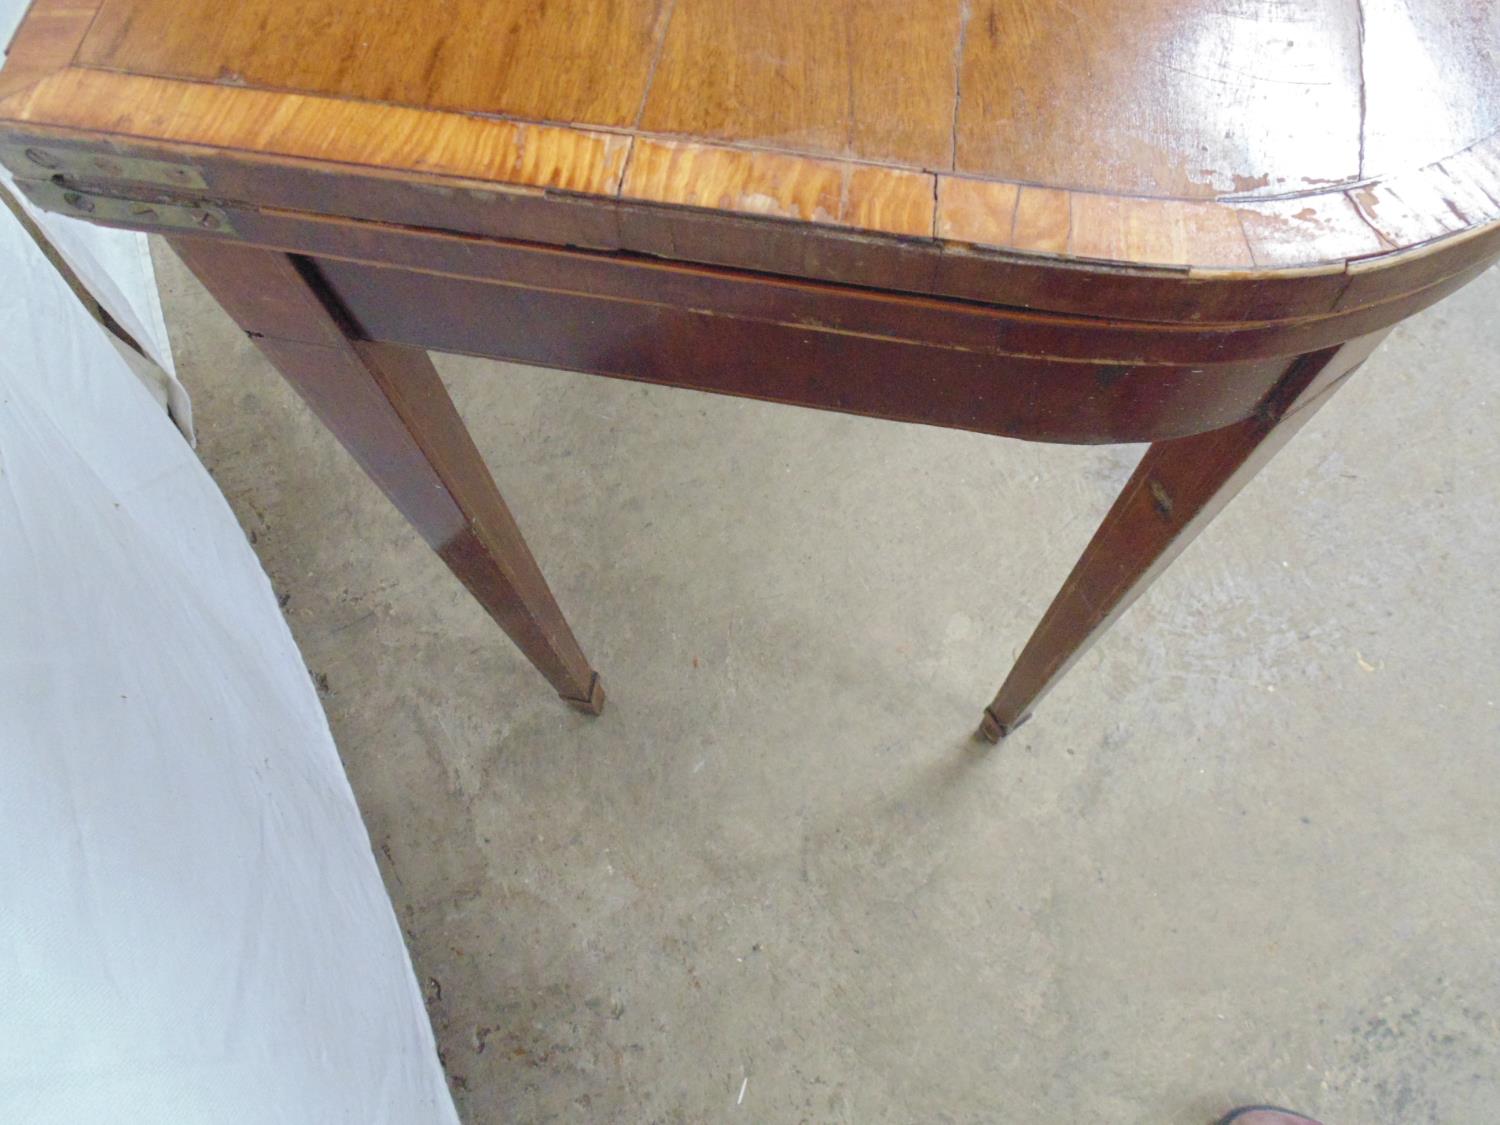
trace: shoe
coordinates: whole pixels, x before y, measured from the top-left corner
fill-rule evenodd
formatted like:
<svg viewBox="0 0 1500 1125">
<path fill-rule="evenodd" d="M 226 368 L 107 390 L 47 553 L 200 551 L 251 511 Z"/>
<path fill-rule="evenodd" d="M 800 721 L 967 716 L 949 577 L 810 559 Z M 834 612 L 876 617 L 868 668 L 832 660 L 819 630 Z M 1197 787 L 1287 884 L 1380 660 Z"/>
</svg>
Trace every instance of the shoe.
<svg viewBox="0 0 1500 1125">
<path fill-rule="evenodd" d="M 1218 1121 L 1217 1125 L 1320 1125 L 1320 1123 L 1306 1116 L 1272 1106 L 1244 1106 L 1232 1110 Z"/>
</svg>

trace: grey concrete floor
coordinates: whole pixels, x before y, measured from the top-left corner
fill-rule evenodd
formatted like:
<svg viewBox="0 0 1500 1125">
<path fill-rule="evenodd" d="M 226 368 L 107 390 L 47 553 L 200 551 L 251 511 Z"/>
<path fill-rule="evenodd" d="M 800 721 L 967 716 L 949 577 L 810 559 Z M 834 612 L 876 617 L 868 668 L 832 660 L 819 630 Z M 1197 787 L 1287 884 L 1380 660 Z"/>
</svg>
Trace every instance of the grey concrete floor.
<svg viewBox="0 0 1500 1125">
<path fill-rule="evenodd" d="M 606 678 L 612 706 L 595 722 L 567 711 L 170 255 L 159 256 L 178 357 L 201 423 L 201 452 L 254 539 L 317 681 L 413 953 L 457 1101 L 467 1122 L 1087 1122 L 1199 1125 L 1235 1102 L 1268 1100 L 1303 1107 L 1331 1124 L 1500 1121 L 1500 424 L 1498 272 L 1406 325 L 1049 698 L 1032 723 L 996 752 L 969 740 L 987 701 L 1139 452 L 1040 446 L 447 357 L 438 363 L 587 650 Z"/>
</svg>

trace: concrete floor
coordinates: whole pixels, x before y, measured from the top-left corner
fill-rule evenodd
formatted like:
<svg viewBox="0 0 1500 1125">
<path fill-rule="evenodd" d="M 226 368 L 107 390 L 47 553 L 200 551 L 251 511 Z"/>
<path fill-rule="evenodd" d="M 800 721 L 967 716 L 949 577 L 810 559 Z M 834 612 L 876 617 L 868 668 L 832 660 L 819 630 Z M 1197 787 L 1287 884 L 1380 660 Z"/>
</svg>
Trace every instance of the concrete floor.
<svg viewBox="0 0 1500 1125">
<path fill-rule="evenodd" d="M 201 451 L 264 559 L 318 684 L 409 940 L 459 1107 L 467 1122 L 1088 1122 L 1200 1125 L 1233 1103 L 1262 1099 L 1303 1107 L 1333 1125 L 1500 1120 L 1500 484 L 1498 271 L 1404 327 L 998 752 L 969 740 L 977 717 L 1131 466 L 1137 449 L 1038 446 L 460 359 L 438 362 L 612 698 L 595 722 L 566 710 L 169 254 L 159 256 L 179 361 L 201 421 Z"/>
</svg>

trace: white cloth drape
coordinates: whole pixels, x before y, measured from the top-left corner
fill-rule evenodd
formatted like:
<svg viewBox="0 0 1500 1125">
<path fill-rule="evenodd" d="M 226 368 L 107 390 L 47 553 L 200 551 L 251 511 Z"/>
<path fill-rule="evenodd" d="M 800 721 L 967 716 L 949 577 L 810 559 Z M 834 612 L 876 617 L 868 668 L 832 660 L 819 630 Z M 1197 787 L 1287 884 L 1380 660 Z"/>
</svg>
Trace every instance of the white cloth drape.
<svg viewBox="0 0 1500 1125">
<path fill-rule="evenodd" d="M 348 1122 L 360 1125 L 444 1125 L 457 1121 L 407 952 L 317 698 L 266 578 L 223 498 L 178 431 L 7 209 L 0 208 L 0 840 L 0 1122 L 28 1125 Z M 129 327 L 150 347 L 155 293 L 119 296 L 148 314 Z M 125 235 L 114 248 L 149 269 Z"/>
<path fill-rule="evenodd" d="M 37 209 L 13 185 L 9 171 L 0 166 L 0 190 L 9 192 L 43 231 L 51 245 L 86 286 L 93 297 L 141 347 L 153 367 L 137 363 L 133 368 L 163 404 L 169 406 L 180 428 L 192 440 L 193 429 L 190 399 L 177 379 L 146 238 L 138 233 L 109 229 Z M 0 0 L 0 48 L 9 43 L 30 0 Z"/>
</svg>

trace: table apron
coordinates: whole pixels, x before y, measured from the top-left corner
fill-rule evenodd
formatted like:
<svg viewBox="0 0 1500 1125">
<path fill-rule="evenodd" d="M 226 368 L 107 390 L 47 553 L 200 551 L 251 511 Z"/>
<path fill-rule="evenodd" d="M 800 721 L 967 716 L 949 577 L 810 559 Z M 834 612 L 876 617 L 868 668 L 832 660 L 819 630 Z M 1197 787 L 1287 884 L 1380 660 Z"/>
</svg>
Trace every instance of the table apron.
<svg viewBox="0 0 1500 1125">
<path fill-rule="evenodd" d="M 903 291 L 903 275 L 897 270 L 874 288 L 700 265 L 675 259 L 593 251 L 283 211 L 230 209 L 235 239 L 320 260 L 332 258 L 579 294 L 702 308 L 726 315 L 807 323 L 822 327 L 1044 359 L 1187 366 L 1278 357 L 1287 361 L 1385 328 L 1429 305 L 1484 271 L 1491 259 L 1478 260 L 1379 303 L 1305 319 L 1271 319 L 1274 308 L 1249 302 L 1238 321 L 1166 323 L 1125 317 L 1083 317 L 1019 307 L 918 295 Z"/>
<path fill-rule="evenodd" d="M 1146 442 L 1215 430 L 1250 416 L 1287 371 L 1290 361 L 1283 357 L 1231 363 L 1174 366 L 1091 362 L 1017 355 L 672 305 L 435 274 L 333 258 L 310 259 L 329 295 L 351 322 L 355 332 L 368 339 L 895 420 L 1059 443 Z"/>
</svg>

